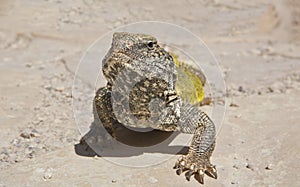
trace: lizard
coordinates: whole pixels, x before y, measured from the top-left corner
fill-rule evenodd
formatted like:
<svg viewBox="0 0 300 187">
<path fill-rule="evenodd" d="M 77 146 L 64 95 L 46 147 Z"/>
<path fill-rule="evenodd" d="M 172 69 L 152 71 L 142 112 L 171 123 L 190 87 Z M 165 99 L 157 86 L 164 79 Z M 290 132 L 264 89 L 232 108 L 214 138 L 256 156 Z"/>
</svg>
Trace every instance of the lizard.
<svg viewBox="0 0 300 187">
<path fill-rule="evenodd" d="M 215 126 L 213 122 L 206 113 L 200 110 L 200 105 L 194 105 L 184 101 L 176 91 L 177 73 L 174 61 L 174 57 L 159 44 L 156 38 L 150 35 L 124 32 L 114 32 L 111 47 L 102 61 L 102 68 L 103 74 L 107 81 L 107 85 L 97 90 L 94 100 L 94 116 L 98 118 L 109 134 L 114 138 L 115 136 L 115 129 L 120 125 L 137 128 L 151 128 L 163 131 L 178 131 L 184 133 L 193 134 L 192 142 L 187 155 L 182 155 L 176 162 L 174 168 L 179 175 L 185 171 L 185 176 L 188 181 L 192 175 L 199 183 L 204 184 L 204 173 L 217 180 L 217 173 L 216 166 L 210 163 L 210 159 L 215 146 Z M 88 133 L 80 140 L 81 144 L 87 142 L 91 135 Z M 200 72 L 200 78 L 203 84 L 205 83 L 204 77 Z M 197 71 L 192 69 L 191 71 Z"/>
</svg>

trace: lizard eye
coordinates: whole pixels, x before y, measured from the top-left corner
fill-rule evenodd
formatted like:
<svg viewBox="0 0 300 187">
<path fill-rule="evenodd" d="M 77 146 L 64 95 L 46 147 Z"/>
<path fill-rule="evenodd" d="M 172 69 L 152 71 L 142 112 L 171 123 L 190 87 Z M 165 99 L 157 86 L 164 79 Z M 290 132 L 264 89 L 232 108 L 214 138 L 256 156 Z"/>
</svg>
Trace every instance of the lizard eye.
<svg viewBox="0 0 300 187">
<path fill-rule="evenodd" d="M 147 47 L 150 49 L 153 49 L 154 45 L 154 43 L 150 41 L 150 42 L 147 43 Z"/>
</svg>

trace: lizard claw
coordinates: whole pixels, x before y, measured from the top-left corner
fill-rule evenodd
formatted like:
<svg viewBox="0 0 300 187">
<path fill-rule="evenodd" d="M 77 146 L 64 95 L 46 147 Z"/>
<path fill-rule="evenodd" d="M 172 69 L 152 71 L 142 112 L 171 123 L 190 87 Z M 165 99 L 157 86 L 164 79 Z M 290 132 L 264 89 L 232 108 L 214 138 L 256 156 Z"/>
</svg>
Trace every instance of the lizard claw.
<svg viewBox="0 0 300 187">
<path fill-rule="evenodd" d="M 217 179 L 217 171 L 215 167 L 215 166 L 212 165 L 212 166 L 207 167 L 205 171 L 206 174 L 211 177 L 215 179 Z"/>
<path fill-rule="evenodd" d="M 185 174 L 186 180 L 190 181 L 191 176 L 195 175 L 194 176 L 194 177 L 199 183 L 204 184 L 204 173 L 211 177 L 215 179 L 217 179 L 217 171 L 215 167 L 216 166 L 211 165 L 209 161 L 206 160 L 208 159 L 202 159 L 198 157 L 194 158 L 196 155 L 191 156 L 191 155 L 188 154 L 187 156 L 181 156 L 175 164 L 174 169 L 177 169 L 176 172 L 179 176 L 182 172 L 187 171 Z"/>
<path fill-rule="evenodd" d="M 186 172 L 185 175 L 187 181 L 190 181 L 190 177 L 194 174 L 194 171 L 192 170 L 190 170 Z"/>
<path fill-rule="evenodd" d="M 183 157 L 180 157 L 176 162 L 173 168 L 174 169 L 178 169 L 180 165 L 181 161 L 183 161 Z"/>
<path fill-rule="evenodd" d="M 204 184 L 204 174 L 203 170 L 199 170 L 195 173 L 194 177 L 199 183 Z"/>
<path fill-rule="evenodd" d="M 189 181 L 190 181 L 190 177 L 195 173 L 195 165 L 192 164 L 189 168 L 189 172 L 188 170 L 185 174 L 186 179 Z"/>
<path fill-rule="evenodd" d="M 174 167 L 172 168 L 177 169 L 176 171 L 177 175 L 180 175 L 183 171 L 187 170 L 185 166 L 185 160 L 184 162 L 183 157 L 180 157 L 178 161 L 176 162 Z"/>
<path fill-rule="evenodd" d="M 180 168 L 176 170 L 177 175 L 180 175 L 181 174 L 183 170 L 182 171 L 182 167 L 178 167 Z"/>
</svg>

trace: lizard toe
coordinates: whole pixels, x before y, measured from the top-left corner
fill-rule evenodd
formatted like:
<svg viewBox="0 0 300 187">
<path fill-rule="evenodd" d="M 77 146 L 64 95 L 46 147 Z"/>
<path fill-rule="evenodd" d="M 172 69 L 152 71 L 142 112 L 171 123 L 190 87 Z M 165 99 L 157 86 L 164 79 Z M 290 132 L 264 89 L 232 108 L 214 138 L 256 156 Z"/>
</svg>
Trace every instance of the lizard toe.
<svg viewBox="0 0 300 187">
<path fill-rule="evenodd" d="M 212 166 L 207 166 L 205 171 L 205 175 L 206 174 L 211 177 L 215 179 L 217 179 L 217 171 L 214 165 L 210 165 Z"/>
<path fill-rule="evenodd" d="M 200 184 L 204 184 L 204 173 L 202 169 L 200 169 L 195 173 L 194 177 Z"/>
</svg>

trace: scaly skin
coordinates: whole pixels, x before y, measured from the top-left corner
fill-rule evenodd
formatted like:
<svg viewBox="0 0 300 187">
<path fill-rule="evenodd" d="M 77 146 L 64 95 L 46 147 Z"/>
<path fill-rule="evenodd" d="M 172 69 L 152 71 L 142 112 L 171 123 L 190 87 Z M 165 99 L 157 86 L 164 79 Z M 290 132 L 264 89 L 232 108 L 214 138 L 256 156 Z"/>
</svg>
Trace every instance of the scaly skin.
<svg viewBox="0 0 300 187">
<path fill-rule="evenodd" d="M 149 127 L 164 131 L 179 131 L 185 133 L 194 134 L 192 142 L 190 146 L 188 154 L 179 158 L 174 167 L 177 171 L 177 174 L 187 171 L 185 175 L 188 181 L 193 174 L 199 182 L 203 184 L 204 173 L 216 179 L 217 173 L 215 166 L 210 163 L 210 158 L 215 146 L 215 127 L 211 119 L 197 106 L 182 102 L 181 98 L 177 95 L 175 90 L 176 76 L 176 70 L 172 56 L 157 44 L 157 40 L 153 37 L 148 35 L 128 33 L 123 32 L 114 34 L 111 48 L 103 60 L 103 73 L 108 82 L 107 86 L 98 90 L 95 97 L 95 118 L 99 118 L 105 128 L 114 138 L 114 132 L 117 126 L 122 125 L 129 127 L 145 128 Z M 81 142 L 97 141 L 97 139 L 92 139 L 89 133 L 82 138 Z M 203 80 L 203 75 L 199 75 Z"/>
</svg>

